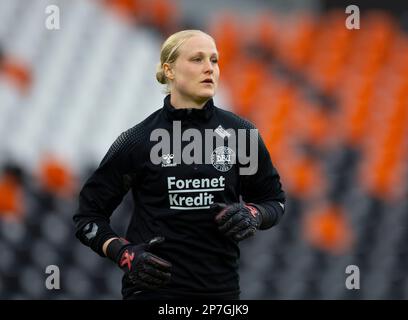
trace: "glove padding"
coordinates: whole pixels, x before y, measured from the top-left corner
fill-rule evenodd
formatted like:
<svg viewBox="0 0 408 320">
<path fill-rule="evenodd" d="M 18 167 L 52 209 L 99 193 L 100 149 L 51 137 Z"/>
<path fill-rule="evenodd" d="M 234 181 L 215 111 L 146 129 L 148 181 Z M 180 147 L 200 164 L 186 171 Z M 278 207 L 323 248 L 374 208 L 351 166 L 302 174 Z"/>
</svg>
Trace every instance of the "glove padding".
<svg viewBox="0 0 408 320">
<path fill-rule="evenodd" d="M 130 243 L 123 239 L 117 239 L 113 241 L 120 241 L 122 245 L 116 255 L 109 250 L 110 244 L 109 244 L 107 252 L 108 257 L 114 257 L 113 259 L 125 273 L 129 280 L 135 285 L 144 289 L 155 289 L 163 286 L 169 282 L 171 278 L 171 263 L 149 252 L 150 250 L 159 245 L 164 241 L 164 237 L 156 237 L 146 243 L 135 245 Z M 118 246 L 117 242 L 113 247 Z"/>
<path fill-rule="evenodd" d="M 262 216 L 258 209 L 254 206 L 249 204 L 235 203 L 228 206 L 217 202 L 213 207 L 218 212 L 215 217 L 215 221 L 218 226 L 218 229 L 227 236 L 236 241 L 240 241 L 254 235 L 256 231 L 260 226 L 262 222 Z"/>
</svg>

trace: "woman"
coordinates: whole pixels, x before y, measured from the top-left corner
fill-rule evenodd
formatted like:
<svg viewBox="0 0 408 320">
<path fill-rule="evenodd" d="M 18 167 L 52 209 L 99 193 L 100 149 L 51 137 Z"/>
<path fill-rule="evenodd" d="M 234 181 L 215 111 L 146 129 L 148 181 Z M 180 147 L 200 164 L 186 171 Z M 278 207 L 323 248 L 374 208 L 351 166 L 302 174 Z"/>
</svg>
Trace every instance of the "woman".
<svg viewBox="0 0 408 320">
<path fill-rule="evenodd" d="M 278 223 L 284 211 L 285 198 L 278 174 L 272 164 L 267 150 L 260 137 L 252 135 L 257 132 L 252 124 L 232 113 L 214 106 L 212 97 L 216 94 L 220 73 L 216 45 L 212 36 L 198 30 L 185 30 L 172 35 L 163 44 L 156 79 L 167 86 L 167 95 L 164 100 L 164 106 L 134 127 L 121 134 L 111 147 L 98 168 L 85 184 L 80 194 L 78 211 L 74 216 L 78 238 L 101 256 L 111 258 L 124 272 L 122 293 L 124 299 L 216 298 L 223 299 L 239 299 L 240 292 L 238 271 L 239 241 L 251 236 L 259 229 L 267 229 Z M 118 236 L 109 226 L 109 217 L 130 189 L 135 206 L 125 239 Z"/>
</svg>

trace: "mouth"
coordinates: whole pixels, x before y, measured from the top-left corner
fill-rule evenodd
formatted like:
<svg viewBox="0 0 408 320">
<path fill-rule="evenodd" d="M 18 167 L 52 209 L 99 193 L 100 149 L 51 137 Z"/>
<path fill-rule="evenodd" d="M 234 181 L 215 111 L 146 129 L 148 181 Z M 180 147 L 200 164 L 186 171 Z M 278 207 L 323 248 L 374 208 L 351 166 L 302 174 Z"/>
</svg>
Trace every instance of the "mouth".
<svg viewBox="0 0 408 320">
<path fill-rule="evenodd" d="M 206 84 L 214 84 L 213 80 L 211 79 L 206 79 L 202 81 L 201 82 L 201 83 Z"/>
</svg>

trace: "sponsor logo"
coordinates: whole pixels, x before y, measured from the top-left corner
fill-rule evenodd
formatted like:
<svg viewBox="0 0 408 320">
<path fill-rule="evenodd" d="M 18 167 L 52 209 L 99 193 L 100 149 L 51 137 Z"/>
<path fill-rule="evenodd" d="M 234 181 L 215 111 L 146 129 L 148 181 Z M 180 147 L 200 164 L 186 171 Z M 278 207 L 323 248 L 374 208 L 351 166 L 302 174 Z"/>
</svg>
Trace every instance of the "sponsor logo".
<svg viewBox="0 0 408 320">
<path fill-rule="evenodd" d="M 85 226 L 84 230 L 84 234 L 87 239 L 90 240 L 96 236 L 98 230 L 98 226 L 94 223 L 89 223 Z"/>
<path fill-rule="evenodd" d="M 219 147 L 217 147 L 213 152 L 211 156 L 211 160 L 213 167 L 219 171 L 224 172 L 225 172 L 230 170 L 235 162 L 235 153 L 231 148 L 223 146 Z"/>
<path fill-rule="evenodd" d="M 164 154 L 162 157 L 162 167 L 173 167 L 177 165 L 178 164 L 174 163 L 174 154 L 170 154 Z"/>
<path fill-rule="evenodd" d="M 167 178 L 168 192 L 170 209 L 183 210 L 188 210 L 209 209 L 214 202 L 214 192 L 223 192 L 225 189 L 225 177 L 221 176 L 213 178 L 191 179 L 178 179 L 173 176 Z"/>
</svg>

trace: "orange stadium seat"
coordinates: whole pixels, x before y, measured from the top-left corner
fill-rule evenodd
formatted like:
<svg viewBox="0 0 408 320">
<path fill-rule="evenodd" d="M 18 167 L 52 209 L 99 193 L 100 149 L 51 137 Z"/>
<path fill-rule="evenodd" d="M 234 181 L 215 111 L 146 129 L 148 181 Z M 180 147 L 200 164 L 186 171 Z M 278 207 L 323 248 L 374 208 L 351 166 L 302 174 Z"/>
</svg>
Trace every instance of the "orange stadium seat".
<svg viewBox="0 0 408 320">
<path fill-rule="evenodd" d="M 222 12 L 217 14 L 217 20 L 214 20 L 213 24 L 211 24 L 209 28 L 209 32 L 213 37 L 215 39 L 220 56 L 219 64 L 222 71 L 225 76 L 224 76 L 226 83 L 230 80 L 228 76 L 229 72 L 231 72 L 230 68 L 235 65 L 238 60 L 240 51 L 239 49 L 242 44 L 241 34 L 239 24 L 235 16 L 228 12 Z"/>
<path fill-rule="evenodd" d="M 103 2 L 106 7 L 111 10 L 120 15 L 124 18 L 133 18 L 141 16 L 145 13 L 146 9 L 146 7 L 145 0 L 104 0 Z"/>
<path fill-rule="evenodd" d="M 266 12 L 261 15 L 253 22 L 253 26 L 249 28 L 248 34 L 249 34 L 248 38 L 272 53 L 274 50 L 276 39 L 275 40 L 277 30 L 275 25 L 276 23 L 276 18 L 272 12 Z"/>
<path fill-rule="evenodd" d="M 68 197 L 72 196 L 75 189 L 75 180 L 73 174 L 67 165 L 57 159 L 53 157 L 47 157 L 41 162 L 40 167 L 39 176 L 40 182 L 42 186 L 45 190 L 51 194 L 60 195 L 58 196 Z"/>
<path fill-rule="evenodd" d="M 147 13 L 148 19 L 151 23 L 159 28 L 165 35 L 173 33 L 176 26 L 177 19 L 178 13 L 176 2 L 172 1 L 164 0 L 149 0 L 147 7 Z"/>
<path fill-rule="evenodd" d="M 306 66 L 311 56 L 312 45 L 317 31 L 318 31 L 316 22 L 314 18 L 307 14 L 300 14 L 295 17 L 282 20 L 283 27 L 281 27 L 279 32 L 276 33 L 276 49 L 277 57 L 291 68 L 300 71 Z"/>
<path fill-rule="evenodd" d="M 327 204 L 319 207 L 310 209 L 305 213 L 305 217 L 303 223 L 303 229 L 304 235 L 311 245 L 322 250 L 335 254 L 343 254 L 349 250 L 353 242 L 353 236 L 351 227 L 346 214 L 342 208 L 338 205 L 332 204 Z"/>
<path fill-rule="evenodd" d="M 287 184 L 286 187 L 288 192 L 301 199 L 318 197 L 316 196 L 321 196 L 325 186 L 324 176 L 319 163 L 310 157 L 300 155 L 293 153 L 292 159 L 286 163 L 281 165 L 282 175 L 285 176 Z"/>
<path fill-rule="evenodd" d="M 13 175 L 6 173 L 1 176 L 0 181 L 0 217 L 12 216 L 15 217 L 20 218 L 23 212 L 23 192 L 21 184 L 17 180 Z"/>
<path fill-rule="evenodd" d="M 29 89 L 31 85 L 32 81 L 32 77 L 31 72 L 28 66 L 14 58 L 10 57 L 5 57 L 0 66 L 0 76 L 2 76 L 18 88 L 21 92 L 26 93 Z"/>
</svg>

